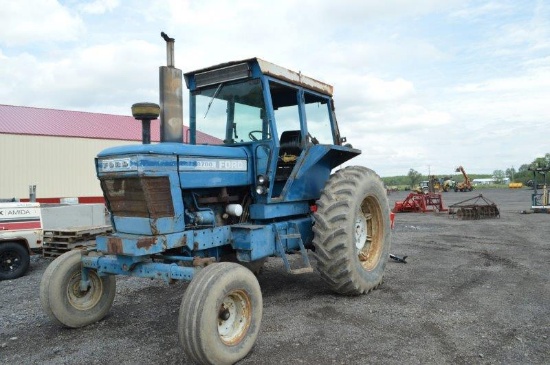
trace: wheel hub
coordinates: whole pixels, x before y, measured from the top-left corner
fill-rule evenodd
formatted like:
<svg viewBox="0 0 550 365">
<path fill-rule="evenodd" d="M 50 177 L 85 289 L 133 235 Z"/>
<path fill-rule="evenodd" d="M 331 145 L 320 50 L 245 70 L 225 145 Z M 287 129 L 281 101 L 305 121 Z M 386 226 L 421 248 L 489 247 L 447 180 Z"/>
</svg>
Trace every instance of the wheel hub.
<svg viewBox="0 0 550 365">
<path fill-rule="evenodd" d="M 88 289 L 83 292 L 80 288 L 80 283 L 81 275 L 79 271 L 72 276 L 67 288 L 67 298 L 72 306 L 80 310 L 86 310 L 92 308 L 100 301 L 103 290 L 103 285 L 101 279 L 94 273 L 90 271 L 89 276 L 90 285 Z"/>
<path fill-rule="evenodd" d="M 222 307 L 219 314 L 219 319 L 223 321 L 227 321 L 229 319 L 230 315 L 230 314 L 229 310 L 222 305 Z"/>
<path fill-rule="evenodd" d="M 361 211 L 356 215 L 355 226 L 355 245 L 358 250 L 363 250 L 367 240 L 367 222 L 366 218 Z"/>
<path fill-rule="evenodd" d="M 218 331 L 221 341 L 228 345 L 235 345 L 243 338 L 247 331 L 251 321 L 251 304 L 248 296 L 243 290 L 237 290 L 228 294 L 224 299 L 220 307 L 218 315 Z"/>
<path fill-rule="evenodd" d="M 20 258 L 14 254 L 6 253 L 1 256 L 0 257 L 0 269 L 3 271 L 12 271 L 19 267 L 20 263 Z"/>
</svg>

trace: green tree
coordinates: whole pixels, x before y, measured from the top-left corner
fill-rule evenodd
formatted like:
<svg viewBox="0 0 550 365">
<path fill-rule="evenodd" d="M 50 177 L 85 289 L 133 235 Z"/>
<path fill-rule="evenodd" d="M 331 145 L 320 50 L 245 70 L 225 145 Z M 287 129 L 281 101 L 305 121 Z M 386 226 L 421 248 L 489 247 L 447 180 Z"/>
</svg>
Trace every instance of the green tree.
<svg viewBox="0 0 550 365">
<path fill-rule="evenodd" d="M 417 171 L 411 168 L 408 173 L 407 175 L 409 178 L 411 183 L 411 187 L 414 187 L 421 179 L 422 175 Z"/>
<path fill-rule="evenodd" d="M 534 160 L 532 164 L 533 167 L 536 168 L 545 168 L 550 166 L 550 153 L 548 153 L 543 157 L 539 157 Z"/>
<path fill-rule="evenodd" d="M 514 176 L 515 182 L 522 182 L 523 184 L 527 184 L 527 183 L 531 178 L 532 180 L 532 173 L 533 172 L 529 171 L 530 164 L 522 164 L 518 169 Z"/>
<path fill-rule="evenodd" d="M 509 178 L 511 182 L 513 182 L 515 178 L 516 172 L 515 168 L 513 167 L 506 169 L 505 174 L 505 176 Z"/>
<path fill-rule="evenodd" d="M 493 173 L 493 177 L 495 181 L 495 183 L 499 184 L 503 183 L 503 181 L 506 176 L 505 177 L 505 172 L 502 170 L 495 170 Z"/>
</svg>

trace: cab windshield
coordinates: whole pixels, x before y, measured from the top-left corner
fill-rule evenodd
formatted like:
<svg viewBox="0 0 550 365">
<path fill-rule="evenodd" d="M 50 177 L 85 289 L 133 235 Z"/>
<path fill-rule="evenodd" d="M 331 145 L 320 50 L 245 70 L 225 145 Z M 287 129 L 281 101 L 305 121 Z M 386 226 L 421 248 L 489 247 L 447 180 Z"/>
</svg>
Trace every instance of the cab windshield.
<svg viewBox="0 0 550 365">
<path fill-rule="evenodd" d="M 198 90 L 191 94 L 195 101 L 195 110 L 190 111 L 196 116 L 197 137 L 202 134 L 197 140 L 206 140 L 208 144 L 216 144 L 225 145 L 270 139 L 270 135 L 260 79 L 229 83 L 222 83 Z"/>
</svg>

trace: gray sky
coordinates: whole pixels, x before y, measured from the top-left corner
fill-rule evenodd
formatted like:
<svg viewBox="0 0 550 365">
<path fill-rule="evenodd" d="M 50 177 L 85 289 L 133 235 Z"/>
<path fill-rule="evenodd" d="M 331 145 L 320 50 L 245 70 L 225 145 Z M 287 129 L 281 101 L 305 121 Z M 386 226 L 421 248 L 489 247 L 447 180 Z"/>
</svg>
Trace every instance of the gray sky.
<svg viewBox="0 0 550 365">
<path fill-rule="evenodd" d="M 491 173 L 496 169 L 516 168 L 550 151 L 550 3 L 543 1 L 388 0 L 336 1 L 291 0 L 265 1 L 102 0 L 82 1 L 31 0 L 23 1 L 0 0 L 2 27 L 0 34 L 0 104 L 14 105 L 130 115 L 130 106 L 137 101 L 158 101 L 158 66 L 166 64 L 165 44 L 159 34 L 164 31 L 176 40 L 175 65 L 185 72 L 219 63 L 256 56 L 334 85 L 336 109 L 342 135 L 363 152 L 353 163 L 368 166 L 383 176 L 405 175 L 411 167 L 422 173 L 448 174 L 462 164 L 468 173 Z"/>
</svg>

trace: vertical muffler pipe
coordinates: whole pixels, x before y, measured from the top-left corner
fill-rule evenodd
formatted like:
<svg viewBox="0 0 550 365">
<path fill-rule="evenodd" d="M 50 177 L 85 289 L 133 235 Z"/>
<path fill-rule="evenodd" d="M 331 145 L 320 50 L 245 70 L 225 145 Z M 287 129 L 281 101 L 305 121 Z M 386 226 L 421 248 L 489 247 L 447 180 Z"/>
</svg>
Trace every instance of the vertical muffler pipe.
<svg viewBox="0 0 550 365">
<path fill-rule="evenodd" d="M 166 33 L 161 32 L 161 37 L 166 41 L 167 57 L 167 66 L 160 66 L 159 71 L 160 105 L 160 142 L 174 142 L 183 143 L 183 109 L 182 86 L 182 71 L 174 67 L 174 38 L 170 38 Z"/>
</svg>

